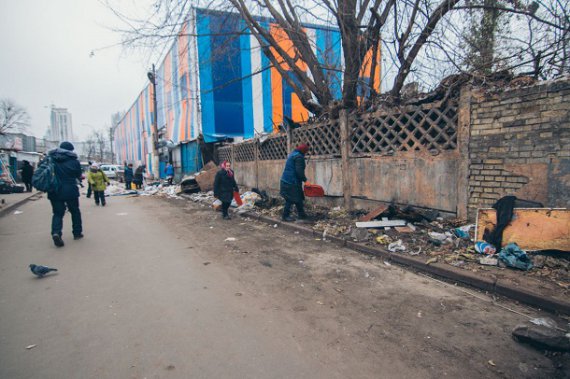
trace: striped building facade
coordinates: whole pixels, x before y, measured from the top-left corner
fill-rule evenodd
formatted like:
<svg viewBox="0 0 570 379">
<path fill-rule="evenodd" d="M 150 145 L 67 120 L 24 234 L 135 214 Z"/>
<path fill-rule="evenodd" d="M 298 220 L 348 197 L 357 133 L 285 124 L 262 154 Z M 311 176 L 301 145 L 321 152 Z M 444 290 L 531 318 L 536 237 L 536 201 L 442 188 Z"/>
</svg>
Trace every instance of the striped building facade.
<svg viewBox="0 0 570 379">
<path fill-rule="evenodd" d="M 285 116 L 297 121 L 306 121 L 310 115 L 290 86 L 263 53 L 256 38 L 248 32 L 244 22 L 238 14 L 199 9 L 194 9 L 173 44 L 156 71 L 158 129 L 163 139 L 170 140 L 179 147 L 196 142 L 196 138 L 201 134 L 207 143 L 227 138 L 252 138 L 256 134 L 274 132 Z M 158 176 L 161 167 L 152 167 L 152 153 L 153 89 L 150 82 L 141 92 L 116 129 L 115 134 L 115 145 L 118 162 L 146 163 L 148 171 Z M 337 98 L 341 97 L 343 63 L 340 33 L 332 28 L 307 25 L 306 30 L 318 60 L 325 65 L 334 69 L 324 73 L 330 78 L 332 94 Z M 279 43 L 284 50 L 294 55 L 292 43 L 281 28 L 267 20 L 262 20 L 262 24 Z M 182 173 L 193 172 L 201 167 L 180 163 Z M 199 148 L 187 146 L 188 151 L 199 155 Z M 369 76 L 364 67 L 363 77 Z M 378 78 L 375 88 L 381 87 Z M 376 77 L 380 77 L 378 63 Z M 301 62 L 298 67 L 305 69 Z"/>
</svg>

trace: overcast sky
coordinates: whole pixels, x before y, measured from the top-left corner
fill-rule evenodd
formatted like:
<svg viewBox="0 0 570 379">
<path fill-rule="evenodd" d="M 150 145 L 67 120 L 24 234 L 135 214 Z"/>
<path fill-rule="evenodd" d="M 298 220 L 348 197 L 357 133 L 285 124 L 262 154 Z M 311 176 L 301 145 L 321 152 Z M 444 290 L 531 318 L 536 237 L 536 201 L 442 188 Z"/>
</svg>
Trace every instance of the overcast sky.
<svg viewBox="0 0 570 379">
<path fill-rule="evenodd" d="M 72 115 L 74 133 L 80 140 L 86 138 L 94 128 L 98 129 L 110 126 L 111 113 L 127 110 L 147 82 L 146 73 L 152 63 L 147 60 L 148 53 L 125 53 L 121 47 L 98 50 L 96 49 L 115 44 L 120 41 L 120 36 L 108 29 L 119 22 L 106 7 L 96 0 L 0 0 L 0 98 L 9 98 L 27 110 L 31 117 L 30 134 L 43 138 L 49 122 L 49 106 L 53 104 L 58 107 L 68 108 Z M 123 7 L 131 7 L 133 3 L 123 1 Z M 95 50 L 95 55 L 90 57 L 91 50 Z"/>
</svg>

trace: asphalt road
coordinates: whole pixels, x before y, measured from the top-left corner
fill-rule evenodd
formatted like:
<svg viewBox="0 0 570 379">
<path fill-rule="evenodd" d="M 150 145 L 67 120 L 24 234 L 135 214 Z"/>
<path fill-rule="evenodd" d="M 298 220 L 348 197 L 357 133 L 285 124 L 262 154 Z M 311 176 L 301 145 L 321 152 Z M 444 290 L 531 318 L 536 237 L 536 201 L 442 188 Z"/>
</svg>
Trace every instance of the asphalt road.
<svg viewBox="0 0 570 379">
<path fill-rule="evenodd" d="M 312 359 L 291 337 L 292 331 L 285 325 L 272 327 L 259 311 L 245 307 L 240 299 L 239 290 L 221 271 L 209 269 L 205 272 L 203 261 L 188 253 L 188 242 L 174 237 L 166 225 L 155 222 L 142 208 L 123 198 L 111 198 L 107 207 L 98 207 L 82 199 L 85 238 L 76 242 L 70 236 L 70 216 L 66 215 L 64 223 L 64 248 L 55 248 L 49 235 L 50 207 L 46 199 L 26 204 L 20 208 L 23 213 L 0 219 L 1 247 L 0 266 L 0 378 L 160 378 L 164 377 L 223 378 L 336 377 L 335 367 L 327 367 Z M 38 279 L 27 270 L 30 263 L 49 265 L 59 269 L 57 274 Z"/>
<path fill-rule="evenodd" d="M 81 200 L 85 238 L 75 242 L 71 237 L 70 215 L 64 219 L 64 248 L 55 248 L 49 234 L 51 210 L 45 198 L 24 204 L 19 213 L 0 218 L 0 378 L 397 378 L 484 377 L 511 378 L 565 377 L 567 366 L 511 339 L 510 330 L 516 323 L 541 313 L 504 302 L 517 313 L 484 302 L 484 294 L 469 296 L 402 269 L 364 258 L 358 254 L 265 225 L 238 219 L 225 222 L 207 208 L 182 200 L 169 201 L 150 197 L 110 197 L 106 207 L 96 207 L 91 201 Z M 38 280 L 28 270 L 30 262 L 59 268 L 57 273 Z"/>
</svg>

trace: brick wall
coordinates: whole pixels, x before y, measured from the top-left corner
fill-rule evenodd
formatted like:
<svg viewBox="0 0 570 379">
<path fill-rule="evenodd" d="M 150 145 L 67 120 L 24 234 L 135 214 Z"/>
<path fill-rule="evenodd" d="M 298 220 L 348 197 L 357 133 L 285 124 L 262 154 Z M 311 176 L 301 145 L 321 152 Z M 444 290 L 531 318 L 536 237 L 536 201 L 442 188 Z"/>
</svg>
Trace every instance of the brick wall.
<svg viewBox="0 0 570 379">
<path fill-rule="evenodd" d="M 546 207 L 570 207 L 570 80 L 562 80 L 521 88 L 490 92 L 487 90 L 475 89 L 471 92 L 471 122 L 469 142 L 468 216 L 474 219 L 477 208 L 491 206 L 495 201 L 503 196 L 512 194 L 520 198 L 542 202 Z"/>
</svg>

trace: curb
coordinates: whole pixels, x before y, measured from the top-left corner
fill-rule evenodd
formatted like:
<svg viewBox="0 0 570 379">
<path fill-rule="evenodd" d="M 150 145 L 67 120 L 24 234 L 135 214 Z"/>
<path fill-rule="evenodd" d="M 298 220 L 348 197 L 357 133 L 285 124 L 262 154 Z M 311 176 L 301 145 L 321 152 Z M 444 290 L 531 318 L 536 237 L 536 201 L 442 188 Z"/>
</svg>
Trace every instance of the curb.
<svg viewBox="0 0 570 379">
<path fill-rule="evenodd" d="M 409 256 L 391 253 L 387 250 L 361 244 L 336 237 L 331 236 L 326 239 L 340 246 L 366 254 L 376 256 L 400 265 L 410 267 L 418 271 L 430 274 L 450 281 L 464 284 L 494 294 L 504 296 L 519 302 L 553 313 L 559 313 L 570 314 L 570 302 L 566 302 L 552 298 L 547 298 L 530 290 L 504 281 L 481 277 L 467 271 L 439 263 L 427 264 L 421 259 Z M 276 224 L 286 230 L 290 230 L 309 237 L 321 236 L 321 234 L 308 227 L 293 223 L 286 223 L 270 217 L 249 212 L 239 214 L 243 217 L 247 217 L 271 224 Z"/>
<path fill-rule="evenodd" d="M 13 204 L 9 205 L 5 208 L 1 210 L 0 211 L 0 217 L 2 217 L 10 213 L 13 209 L 18 207 L 24 204 L 34 197 L 38 196 L 38 197 L 42 195 L 42 193 L 40 192 L 36 192 L 25 198 Z"/>
</svg>

